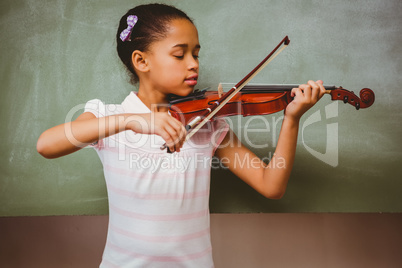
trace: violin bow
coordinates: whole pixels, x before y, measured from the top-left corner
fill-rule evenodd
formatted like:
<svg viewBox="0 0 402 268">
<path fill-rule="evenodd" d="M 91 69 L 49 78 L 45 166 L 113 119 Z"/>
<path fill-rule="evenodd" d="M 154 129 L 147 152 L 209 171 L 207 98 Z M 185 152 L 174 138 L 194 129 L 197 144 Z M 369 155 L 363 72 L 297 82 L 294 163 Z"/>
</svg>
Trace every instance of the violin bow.
<svg viewBox="0 0 402 268">
<path fill-rule="evenodd" d="M 190 122 L 185 127 L 188 132 L 185 141 L 189 139 L 201 128 L 229 101 L 239 92 L 243 89 L 244 86 L 248 83 L 263 69 L 277 56 L 289 45 L 290 41 L 287 35 L 274 49 L 274 50 L 270 52 L 268 56 L 261 61 L 255 68 L 233 87 L 220 98 L 216 101 L 207 107 L 203 114 L 199 115 Z M 167 148 L 166 142 L 160 149 L 163 150 Z"/>
</svg>

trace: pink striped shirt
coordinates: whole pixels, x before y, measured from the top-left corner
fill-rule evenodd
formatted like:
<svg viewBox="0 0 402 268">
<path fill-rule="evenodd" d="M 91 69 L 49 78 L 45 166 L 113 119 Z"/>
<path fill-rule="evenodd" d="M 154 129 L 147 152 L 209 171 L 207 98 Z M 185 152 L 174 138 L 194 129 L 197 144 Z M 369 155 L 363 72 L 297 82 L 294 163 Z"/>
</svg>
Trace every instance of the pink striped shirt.
<svg viewBox="0 0 402 268">
<path fill-rule="evenodd" d="M 103 164 L 109 199 L 109 225 L 106 245 L 104 250 L 101 267 L 213 267 L 209 220 L 209 199 L 211 160 L 215 150 L 222 140 L 228 130 L 228 124 L 221 118 L 207 124 L 185 144 L 179 153 L 169 154 L 159 149 L 164 143 L 163 139 L 156 135 L 146 135 L 125 131 L 101 140 L 94 146 Z M 85 111 L 91 112 L 98 117 L 127 113 L 149 113 L 150 111 L 132 91 L 121 105 L 106 105 L 98 100 L 91 100 L 86 104 Z"/>
</svg>

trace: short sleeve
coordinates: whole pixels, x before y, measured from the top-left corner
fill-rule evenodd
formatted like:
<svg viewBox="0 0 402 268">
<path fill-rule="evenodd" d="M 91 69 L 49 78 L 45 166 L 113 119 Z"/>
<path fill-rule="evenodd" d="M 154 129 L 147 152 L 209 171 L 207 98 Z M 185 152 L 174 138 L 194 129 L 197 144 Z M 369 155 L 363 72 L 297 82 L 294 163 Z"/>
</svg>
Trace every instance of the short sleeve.
<svg viewBox="0 0 402 268">
<path fill-rule="evenodd" d="M 212 123 L 213 132 L 212 134 L 211 141 L 214 149 L 213 150 L 213 155 L 220 144 L 221 144 L 226 135 L 229 130 L 229 124 L 222 118 L 216 118 Z"/>
<path fill-rule="evenodd" d="M 106 108 L 104 103 L 98 99 L 94 99 L 87 102 L 84 109 L 84 112 L 90 112 L 94 114 L 97 118 L 104 117 L 106 113 Z"/>
<path fill-rule="evenodd" d="M 98 99 L 94 99 L 89 101 L 85 104 L 84 112 L 89 112 L 93 114 L 98 118 L 104 117 L 106 114 L 106 108 L 104 103 Z M 95 149 L 99 149 L 104 146 L 103 140 L 98 140 L 98 141 L 91 144 L 89 146 Z"/>
</svg>

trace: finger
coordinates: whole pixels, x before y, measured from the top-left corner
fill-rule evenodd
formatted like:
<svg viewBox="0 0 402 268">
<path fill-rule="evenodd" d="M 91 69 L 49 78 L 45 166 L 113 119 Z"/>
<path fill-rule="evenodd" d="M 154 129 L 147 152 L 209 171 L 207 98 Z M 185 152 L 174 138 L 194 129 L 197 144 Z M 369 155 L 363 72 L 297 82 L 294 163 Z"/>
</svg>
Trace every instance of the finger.
<svg viewBox="0 0 402 268">
<path fill-rule="evenodd" d="M 301 86 L 297 87 L 296 87 L 292 89 L 291 93 L 290 93 L 292 97 L 296 97 L 297 96 L 303 95 L 303 90 L 299 87 Z"/>
<path fill-rule="evenodd" d="M 320 88 L 319 99 L 324 95 L 327 91 L 323 85 L 323 81 L 322 80 L 319 80 L 315 82 L 319 85 Z"/>
<path fill-rule="evenodd" d="M 186 134 L 187 132 L 185 126 L 178 120 L 176 118 L 170 117 L 168 122 L 172 127 L 176 129 L 178 133 L 182 134 Z"/>
<path fill-rule="evenodd" d="M 172 117 L 173 120 L 176 128 L 180 131 L 179 132 L 185 135 L 187 134 L 187 131 L 185 126 L 182 122 L 177 119 Z"/>
<path fill-rule="evenodd" d="M 180 150 L 181 149 L 176 147 L 178 146 L 176 145 L 177 144 L 173 145 L 173 152 L 179 152 Z"/>
<path fill-rule="evenodd" d="M 181 116 L 180 120 L 176 118 L 175 119 L 172 115 L 171 117 L 176 123 L 180 125 L 184 125 L 186 123 L 184 121 L 186 120 L 182 117 Z"/>
<path fill-rule="evenodd" d="M 187 132 L 186 128 L 182 125 L 181 126 L 180 134 L 179 138 L 180 136 L 181 148 L 186 139 L 187 133 Z"/>
<path fill-rule="evenodd" d="M 184 143 L 184 139 L 185 135 L 181 132 L 179 132 L 177 137 L 175 141 L 174 139 L 174 146 L 176 151 L 179 152 L 182 147 Z"/>
<path fill-rule="evenodd" d="M 300 85 L 299 86 L 299 87 L 301 90 L 300 98 L 305 98 L 310 96 L 311 94 L 311 89 L 310 85 L 306 84 L 302 84 Z"/>
<path fill-rule="evenodd" d="M 186 140 L 186 137 L 188 133 L 185 127 L 180 123 L 175 129 L 177 137 L 178 138 L 174 141 L 176 149 L 179 152 Z"/>
<path fill-rule="evenodd" d="M 187 132 L 185 128 L 181 122 L 175 118 L 170 116 L 167 116 L 163 118 L 163 119 L 165 123 L 163 127 L 166 133 L 163 137 L 165 140 L 168 147 L 169 145 L 169 150 L 172 152 L 179 152 L 181 147 L 183 146 Z"/>
<path fill-rule="evenodd" d="M 318 84 L 314 81 L 313 80 L 309 80 L 308 83 L 310 85 L 311 89 L 311 97 L 313 101 L 317 102 L 319 98 L 320 94 L 320 88 L 319 84 Z"/>
<path fill-rule="evenodd" d="M 310 84 L 308 83 L 306 84 L 300 85 L 303 87 L 301 87 L 303 91 L 305 97 L 309 99 L 311 99 L 312 92 L 312 88 Z"/>
<path fill-rule="evenodd" d="M 160 131 L 159 135 L 164 139 L 166 144 L 169 148 L 170 151 L 174 152 L 175 150 L 174 146 L 176 138 L 175 135 L 176 132 L 168 125 L 166 126 L 164 126 Z M 157 132 L 156 134 L 158 134 Z"/>
<path fill-rule="evenodd" d="M 309 85 L 306 84 L 303 84 L 299 85 L 299 87 L 302 91 Z"/>
<path fill-rule="evenodd" d="M 175 118 L 171 118 L 174 119 L 168 122 L 170 125 L 176 132 L 178 136 L 180 141 L 182 142 L 184 139 L 187 133 L 186 129 L 182 123 L 176 119 Z"/>
<path fill-rule="evenodd" d="M 174 144 L 176 144 L 180 142 L 180 129 L 174 127 L 170 125 L 167 125 L 166 127 L 165 125 L 165 129 L 169 134 Z"/>
<path fill-rule="evenodd" d="M 290 94 L 292 98 L 295 97 L 296 93 L 295 95 L 295 91 L 298 89 L 296 88 L 292 88 L 291 92 L 290 93 Z"/>
<path fill-rule="evenodd" d="M 302 90 L 299 86 L 299 88 L 293 88 L 291 92 L 291 97 L 297 98 L 298 96 L 302 96 L 303 94 Z"/>
</svg>

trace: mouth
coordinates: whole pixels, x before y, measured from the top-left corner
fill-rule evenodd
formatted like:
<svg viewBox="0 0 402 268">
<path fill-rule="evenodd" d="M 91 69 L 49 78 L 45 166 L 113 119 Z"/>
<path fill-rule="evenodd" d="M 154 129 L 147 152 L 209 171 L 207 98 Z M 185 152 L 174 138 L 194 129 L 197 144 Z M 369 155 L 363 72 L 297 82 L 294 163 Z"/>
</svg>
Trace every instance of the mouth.
<svg viewBox="0 0 402 268">
<path fill-rule="evenodd" d="M 194 74 L 190 76 L 185 79 L 185 83 L 189 85 L 190 86 L 195 86 L 197 83 L 198 78 L 198 74 Z"/>
</svg>

